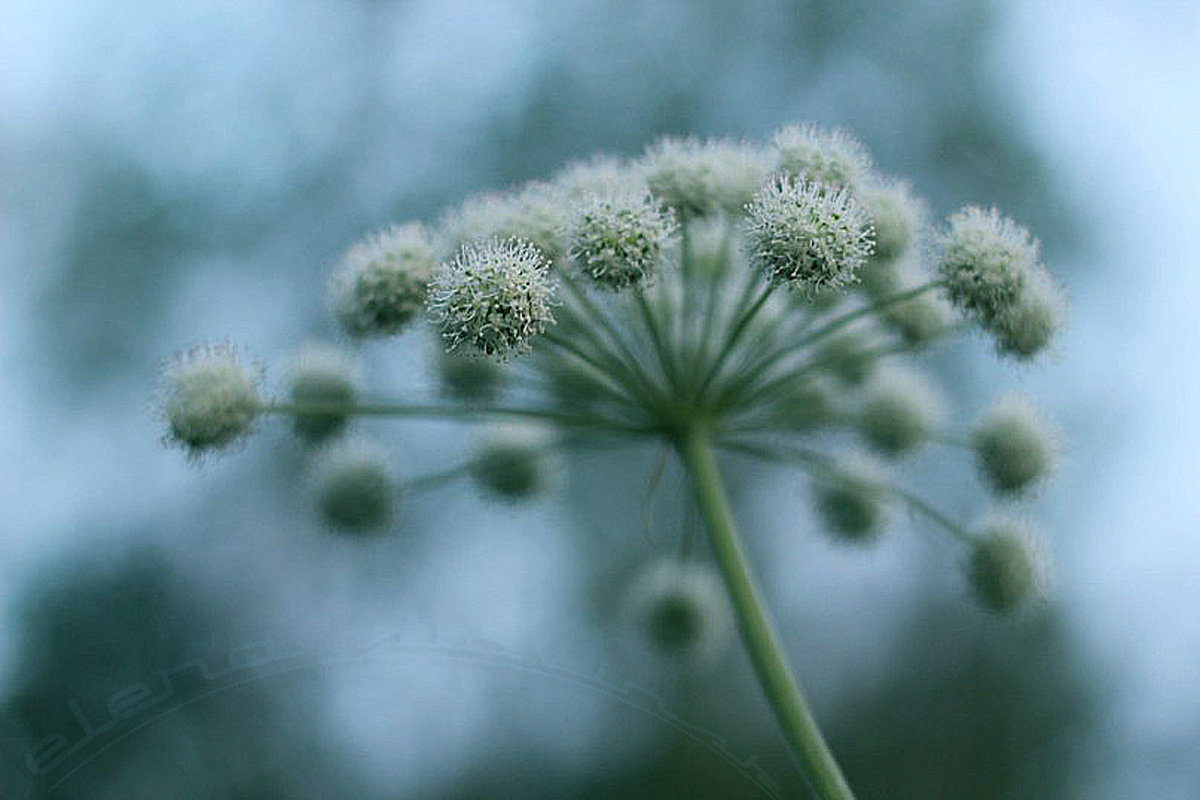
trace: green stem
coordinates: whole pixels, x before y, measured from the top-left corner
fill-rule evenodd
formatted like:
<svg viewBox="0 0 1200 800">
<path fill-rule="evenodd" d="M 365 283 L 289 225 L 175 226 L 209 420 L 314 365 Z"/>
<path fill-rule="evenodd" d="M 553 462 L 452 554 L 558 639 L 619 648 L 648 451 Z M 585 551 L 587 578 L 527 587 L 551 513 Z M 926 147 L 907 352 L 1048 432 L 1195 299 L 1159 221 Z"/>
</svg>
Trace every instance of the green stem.
<svg viewBox="0 0 1200 800">
<path fill-rule="evenodd" d="M 397 403 L 343 404 L 295 403 L 274 402 L 261 406 L 260 413 L 278 415 L 339 415 L 454 419 L 465 422 L 484 422 L 497 419 L 535 419 L 566 428 L 597 429 L 608 431 L 642 435 L 655 432 L 653 427 L 628 424 L 591 415 L 560 413 L 545 409 L 480 405 L 459 406 Z"/>
<path fill-rule="evenodd" d="M 695 491 L 700 510 L 706 522 L 713 550 L 738 619 L 742 638 L 763 689 L 812 789 L 821 800 L 853 800 L 853 795 L 822 736 L 797 682 L 792 674 L 761 600 L 740 543 L 735 523 L 707 430 L 694 426 L 682 436 L 678 445 Z"/>
</svg>

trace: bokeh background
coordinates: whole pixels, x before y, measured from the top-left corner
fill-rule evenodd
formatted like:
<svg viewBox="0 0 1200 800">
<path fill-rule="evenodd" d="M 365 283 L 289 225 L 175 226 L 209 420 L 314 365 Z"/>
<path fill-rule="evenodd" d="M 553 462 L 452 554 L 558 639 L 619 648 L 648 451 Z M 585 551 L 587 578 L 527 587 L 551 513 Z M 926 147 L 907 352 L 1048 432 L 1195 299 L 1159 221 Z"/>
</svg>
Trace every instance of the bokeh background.
<svg viewBox="0 0 1200 800">
<path fill-rule="evenodd" d="M 642 531 L 639 502 L 653 452 L 573 458 L 553 500 L 502 510 L 461 489 L 410 505 L 395 536 L 368 544 L 339 540 L 315 526 L 298 478 L 298 453 L 280 426 L 269 427 L 243 451 L 197 470 L 159 444 L 152 399 L 162 358 L 202 338 L 227 338 L 275 365 L 304 341 L 331 335 L 322 303 L 330 262 L 355 238 L 394 219 L 429 218 L 468 192 L 545 176 L 564 161 L 603 151 L 632 155 L 662 133 L 764 137 L 786 122 L 813 121 L 855 130 L 885 170 L 910 178 L 940 216 L 966 203 L 996 204 L 1034 230 L 1072 298 L 1070 329 L 1044 364 L 1014 369 L 971 342 L 940 359 L 961 420 L 990 396 L 1016 387 L 1039 396 L 1068 432 L 1063 470 L 1029 510 L 1042 523 L 1056 570 L 1050 601 L 1011 622 L 980 614 L 963 595 L 959 554 L 923 529 L 903 525 L 874 551 L 847 551 L 827 543 L 808 519 L 796 475 L 746 471 L 734 487 L 768 597 L 833 745 L 861 798 L 1200 798 L 1200 435 L 1196 253 L 1200 252 L 1200 9 L 1193 2 L 909 0 L 645 0 L 136 3 L 7 0 L 0 20 L 0 797 L 727 798 L 804 795 L 747 665 L 736 648 L 706 666 L 665 666 L 628 647 L 613 609 L 633 567 L 674 548 L 680 522 L 664 512 L 661 539 Z M 428 389 L 428 342 L 416 337 L 363 352 L 376 391 L 417 394 Z M 392 446 L 402 470 L 444 462 L 469 442 L 447 425 L 405 423 L 367 428 Z M 931 495 L 965 520 L 984 510 L 985 498 L 941 452 L 916 465 Z M 113 693 L 167 680 L 175 692 L 160 712 L 104 729 Z M 31 771 L 30 747 L 58 734 L 78 749 L 53 770 Z M 678 474 L 665 475 L 663 505 L 681 492 Z"/>
</svg>

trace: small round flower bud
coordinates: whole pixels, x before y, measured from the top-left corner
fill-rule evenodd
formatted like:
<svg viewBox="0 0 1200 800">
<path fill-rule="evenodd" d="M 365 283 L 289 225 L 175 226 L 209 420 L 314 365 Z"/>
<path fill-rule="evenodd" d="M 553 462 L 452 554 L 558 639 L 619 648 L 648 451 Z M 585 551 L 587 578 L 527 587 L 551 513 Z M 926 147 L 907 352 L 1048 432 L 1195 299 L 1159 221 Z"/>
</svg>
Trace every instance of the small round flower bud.
<svg viewBox="0 0 1200 800">
<path fill-rule="evenodd" d="M 876 183 L 857 194 L 873 223 L 875 242 L 874 259 L 878 261 L 888 261 L 898 258 L 906 253 L 919 236 L 924 224 L 926 212 L 923 202 L 913 195 L 908 185 L 902 182 Z"/>
<path fill-rule="evenodd" d="M 993 328 L 997 351 L 1001 354 L 1024 360 L 1034 357 L 1046 348 L 1061 325 L 1064 314 L 1065 303 L 1059 291 L 1045 274 L 1035 273 L 1019 301 L 1009 312 L 995 321 Z"/>
<path fill-rule="evenodd" d="M 875 540 L 886 525 L 890 496 L 886 474 L 878 464 L 860 457 L 842 463 L 831 474 L 820 476 L 815 482 L 815 507 L 827 528 L 836 537 L 847 542 L 866 543 Z"/>
<path fill-rule="evenodd" d="M 617 194 L 594 195 L 580 202 L 568 230 L 570 256 L 575 266 L 599 285 L 614 290 L 620 290 L 647 280 L 658 265 L 664 243 L 673 230 L 673 221 L 652 199 L 646 190 L 637 193 L 629 192 Z"/>
<path fill-rule="evenodd" d="M 480 448 L 471 466 L 471 474 L 480 487 L 496 498 L 514 502 L 530 498 L 548 488 L 552 466 L 550 462 L 548 437 L 544 431 L 530 426 L 511 426 L 495 431 Z"/>
<path fill-rule="evenodd" d="M 852 192 L 865 182 L 871 171 L 871 159 L 865 148 L 849 133 L 841 129 L 827 130 L 811 124 L 787 126 L 776 133 L 772 140 L 778 170 L 804 182 L 818 183 L 830 188 L 845 188 Z"/>
<path fill-rule="evenodd" d="M 394 518 L 398 488 L 384 453 L 369 442 L 358 440 L 344 440 L 333 443 L 317 454 L 312 465 L 311 483 L 318 513 L 323 522 L 337 530 L 362 534 L 379 532 L 390 524 Z"/>
<path fill-rule="evenodd" d="M 503 387 L 504 374 L 500 366 L 494 361 L 480 357 L 451 352 L 438 348 L 436 367 L 437 375 L 443 393 L 450 398 L 470 403 L 485 403 L 496 399 Z"/>
<path fill-rule="evenodd" d="M 561 188 L 542 182 L 532 182 L 515 191 L 471 196 L 456 210 L 447 215 L 442 222 L 443 235 L 453 250 L 457 253 L 464 245 L 485 243 L 494 239 L 521 239 L 533 245 L 545 259 L 548 267 L 555 267 L 563 261 L 566 254 L 566 247 L 562 232 L 567 220 L 565 197 Z"/>
<path fill-rule="evenodd" d="M 704 658 L 713 656 L 727 640 L 731 625 L 729 611 L 719 578 L 709 567 L 669 561 L 653 565 L 639 576 L 631 588 L 627 601 L 628 613 L 634 628 L 659 654 L 670 657 Z"/>
<path fill-rule="evenodd" d="M 855 274 L 872 252 L 872 232 L 869 218 L 857 200 L 845 190 L 828 190 L 820 185 L 794 181 L 789 178 L 780 178 L 765 185 L 747 207 L 747 245 L 752 261 L 770 280 L 799 288 L 811 296 L 821 289 L 837 289 L 855 279 Z"/>
<path fill-rule="evenodd" d="M 166 442 L 183 448 L 191 458 L 200 458 L 206 453 L 228 449 L 250 434 L 262 407 L 258 377 L 239 360 L 234 349 L 228 345 L 219 343 L 196 346 L 174 360 L 165 370 L 161 395 L 161 412 L 167 424 Z"/>
<path fill-rule="evenodd" d="M 807 375 L 801 377 L 791 385 L 784 386 L 779 392 L 780 399 L 777 404 L 779 410 L 777 414 L 780 424 L 794 431 L 812 430 L 827 422 L 837 409 L 837 398 L 839 394 L 829 382 L 820 376 Z"/>
<path fill-rule="evenodd" d="M 331 293 L 334 312 L 343 329 L 352 336 L 359 338 L 390 336 L 400 333 L 424 306 L 429 278 L 437 259 L 424 227 L 416 222 L 387 229 L 351 247 L 344 256 L 332 282 Z"/>
<path fill-rule="evenodd" d="M 554 320 L 551 308 L 552 289 L 548 274 L 548 264 L 536 247 L 522 240 L 510 239 L 464 245 L 456 260 L 437 269 L 431 282 L 428 303 L 431 314 L 439 326 L 442 337 L 451 351 L 463 346 L 475 353 L 502 358 L 529 351 L 531 338 L 542 333 Z"/>
<path fill-rule="evenodd" d="M 667 137 L 648 148 L 643 164 L 646 182 L 654 197 L 672 209 L 681 221 L 702 216 L 722 214 L 732 217 L 740 216 L 767 174 L 766 161 L 758 148 L 745 144 L 724 140 L 681 139 Z"/>
<path fill-rule="evenodd" d="M 1052 470 L 1055 459 L 1054 434 L 1040 413 L 1027 401 L 1017 397 L 1001 400 L 985 413 L 972 434 L 972 444 L 983 480 L 994 490 L 1001 493 L 1015 493 L 1025 489 Z"/>
<path fill-rule="evenodd" d="M 861 385 L 872 375 L 878 360 L 871 343 L 871 339 L 867 332 L 860 329 L 844 332 L 829 338 L 821 348 L 815 360 L 822 370 L 847 386 L 856 387 Z"/>
<path fill-rule="evenodd" d="M 1044 565 L 1037 542 L 1025 526 L 1015 521 L 1005 520 L 992 523 L 974 545 L 967 566 L 969 582 L 978 601 L 989 610 L 1002 613 L 1011 612 L 1027 600 L 1041 593 L 1044 588 Z"/>
<path fill-rule="evenodd" d="M 290 401 L 298 406 L 345 408 L 343 411 L 330 410 L 317 413 L 297 413 L 294 422 L 294 429 L 298 437 L 308 444 L 320 443 L 341 433 L 345 428 L 359 393 L 360 371 L 354 360 L 341 350 L 323 345 L 311 345 L 298 354 L 289 370 L 288 389 Z"/>
<path fill-rule="evenodd" d="M 994 209 L 986 211 L 976 207 L 968 207 L 950 217 L 950 229 L 940 237 L 937 270 L 946 283 L 949 296 L 955 306 L 976 318 L 985 329 L 991 332 L 1009 316 L 1022 300 L 1037 264 L 1038 247 L 1027 231 L 1001 215 Z"/>
<path fill-rule="evenodd" d="M 931 435 L 940 418 L 941 400 L 933 386 L 924 376 L 909 370 L 891 369 L 877 376 L 863 405 L 860 414 L 861 432 L 868 445 L 881 454 L 894 457 L 909 452 Z"/>
</svg>

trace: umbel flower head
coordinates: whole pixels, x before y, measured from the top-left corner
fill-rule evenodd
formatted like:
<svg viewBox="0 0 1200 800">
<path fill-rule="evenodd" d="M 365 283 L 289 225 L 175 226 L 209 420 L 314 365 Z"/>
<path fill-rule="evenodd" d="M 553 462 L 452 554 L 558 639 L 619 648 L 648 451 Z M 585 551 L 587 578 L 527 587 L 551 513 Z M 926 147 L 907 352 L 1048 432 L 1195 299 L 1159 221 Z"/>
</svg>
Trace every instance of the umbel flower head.
<svg viewBox="0 0 1200 800">
<path fill-rule="evenodd" d="M 345 331 L 356 338 L 389 336 L 400 333 L 423 308 L 429 279 L 437 260 L 425 228 L 416 222 L 389 228 L 366 239 L 350 248 L 343 257 L 332 283 L 331 292 L 335 315 Z"/>
<path fill-rule="evenodd" d="M 925 205 L 909 185 L 878 175 L 862 146 L 844 132 L 792 125 L 764 145 L 724 140 L 663 138 L 634 162 L 605 157 L 576 163 L 549 179 L 469 198 L 442 217 L 434 238 L 415 222 L 395 227 L 351 249 L 334 279 L 336 317 L 356 338 L 398 333 L 424 312 L 436 331 L 438 380 L 432 398 L 363 401 L 344 363 L 311 357 L 291 380 L 285 402 L 262 403 L 253 375 L 225 348 L 191 353 L 168 373 L 164 404 L 169 440 L 197 455 L 240 441 L 260 415 L 288 415 L 302 436 L 323 443 L 313 457 L 310 489 L 319 516 L 332 528 L 353 532 L 388 531 L 397 501 L 466 477 L 495 499 L 516 501 L 546 491 L 550 453 L 605 444 L 648 443 L 666 455 L 646 481 L 649 498 L 669 458 L 676 460 L 710 541 L 712 560 L 664 563 L 648 552 L 649 570 L 630 590 L 633 627 L 661 652 L 686 655 L 712 649 L 731 601 L 743 640 L 789 739 L 811 767 L 813 730 L 796 725 L 803 707 L 745 558 L 723 471 L 739 457 L 798 471 L 807 479 L 814 520 L 836 539 L 866 546 L 880 537 L 896 510 L 945 534 L 947 546 L 965 549 L 965 579 L 982 607 L 1007 612 L 1041 591 L 1041 565 L 1026 528 L 1007 521 L 971 531 L 920 495 L 918 470 L 885 468 L 854 450 L 864 444 L 877 455 L 899 460 L 925 444 L 929 456 L 976 462 L 982 487 L 1011 504 L 1052 470 L 1054 447 L 1047 425 L 1028 406 L 1004 402 L 970 428 L 943 417 L 932 382 L 902 369 L 907 360 L 972 327 L 988 333 L 1000 355 L 1027 360 L 1046 350 L 1062 322 L 1065 305 L 1030 233 L 996 211 L 969 206 L 928 235 Z M 535 425 L 554 439 L 492 435 L 463 462 L 398 483 L 376 445 L 336 438 L 357 414 Z M 809 773 L 848 797 L 832 756 L 816 747 L 820 768 Z M 407 388 L 416 393 L 428 382 L 405 375 Z M 638 459 L 622 459 L 620 469 L 638 468 Z"/>
<path fill-rule="evenodd" d="M 854 280 L 856 273 L 873 251 L 873 230 L 868 216 L 856 198 L 844 189 L 830 189 L 823 184 L 802 182 L 785 177 L 774 180 L 763 187 L 748 206 L 747 241 L 753 263 L 773 281 L 797 287 L 811 294 L 822 289 L 837 289 Z"/>
<path fill-rule="evenodd" d="M 240 361 L 234 348 L 226 343 L 197 345 L 175 359 L 166 369 L 162 388 L 161 409 L 167 425 L 166 441 L 187 451 L 190 457 L 198 458 L 207 453 L 228 449 L 250 434 L 262 407 L 258 379 L 254 372 Z"/>
<path fill-rule="evenodd" d="M 449 350 L 462 347 L 473 353 L 503 358 L 530 349 L 530 339 L 543 332 L 554 320 L 551 306 L 552 290 L 546 258 L 532 245 L 520 239 L 489 240 L 481 244 L 465 244 L 454 261 L 440 267 L 431 281 L 428 307 Z"/>
</svg>

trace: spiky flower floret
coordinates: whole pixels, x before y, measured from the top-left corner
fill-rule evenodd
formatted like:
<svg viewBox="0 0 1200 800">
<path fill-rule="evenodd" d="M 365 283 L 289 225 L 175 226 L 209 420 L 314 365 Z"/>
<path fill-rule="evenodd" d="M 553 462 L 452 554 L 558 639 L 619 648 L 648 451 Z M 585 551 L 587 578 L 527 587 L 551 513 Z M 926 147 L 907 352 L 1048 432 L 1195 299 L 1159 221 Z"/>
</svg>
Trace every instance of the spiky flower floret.
<svg viewBox="0 0 1200 800">
<path fill-rule="evenodd" d="M 617 291 L 642 282 L 650 277 L 660 261 L 664 244 L 674 228 L 673 219 L 656 204 L 647 191 L 596 194 L 581 200 L 568 227 L 569 253 L 574 266 L 602 287 Z"/>
<path fill-rule="evenodd" d="M 230 448 L 249 435 L 262 408 L 258 375 L 239 360 L 234 347 L 223 343 L 211 343 L 195 346 L 173 360 L 165 370 L 160 399 L 161 413 L 167 424 L 166 442 L 181 447 L 193 458 Z"/>
<path fill-rule="evenodd" d="M 871 448 L 883 455 L 896 456 L 910 451 L 927 439 L 935 431 L 941 416 L 942 401 L 932 383 L 923 375 L 913 370 L 894 368 L 878 373 L 860 410 L 859 421 L 863 437 Z"/>
<path fill-rule="evenodd" d="M 916 197 L 907 183 L 901 181 L 873 182 L 856 194 L 871 219 L 874 230 L 875 247 L 873 257 L 879 261 L 890 261 L 904 256 L 922 234 L 927 214 L 923 201 Z"/>
<path fill-rule="evenodd" d="M 297 415 L 294 422 L 294 429 L 298 437 L 308 444 L 319 443 L 340 434 L 345 428 L 353 411 L 352 407 L 358 396 L 361 377 L 359 366 L 352 357 L 340 349 L 327 345 L 314 344 L 306 347 L 297 354 L 289 368 L 287 381 L 289 398 L 293 403 L 328 409 L 323 411 Z"/>
<path fill-rule="evenodd" d="M 840 129 L 827 129 L 811 124 L 787 126 L 776 133 L 771 142 L 775 161 L 775 169 L 802 181 L 855 191 L 870 178 L 872 166 L 870 157 L 865 148 L 847 131 Z"/>
<path fill-rule="evenodd" d="M 342 258 L 331 287 L 332 301 L 335 315 L 344 330 L 352 336 L 359 338 L 390 336 L 400 333 L 424 307 L 428 282 L 437 260 L 428 232 L 418 223 L 407 223 L 384 230 L 351 247 Z"/>
<path fill-rule="evenodd" d="M 891 498 L 889 475 L 878 463 L 863 456 L 852 456 L 842 460 L 827 473 L 818 477 L 814 486 L 816 509 L 829 532 L 843 541 L 862 543 L 873 541 L 886 526 Z"/>
<path fill-rule="evenodd" d="M 1034 484 L 1053 470 L 1056 451 L 1054 433 L 1042 415 L 1031 402 L 1024 398 L 1015 396 L 1000 400 L 984 414 L 972 434 L 972 444 L 981 474 L 988 485 L 997 492 L 1004 494 L 1018 493 Z"/>
<path fill-rule="evenodd" d="M 442 218 L 440 228 L 442 237 L 452 253 L 469 244 L 478 245 L 494 239 L 521 239 L 536 247 L 550 267 L 556 268 L 562 264 L 566 255 L 566 243 L 563 236 L 568 206 L 562 186 L 543 182 L 532 182 L 523 187 L 510 191 L 472 196 Z"/>
<path fill-rule="evenodd" d="M 771 181 L 758 192 L 747 208 L 746 232 L 748 251 L 753 262 L 771 281 L 796 287 L 810 295 L 821 289 L 837 289 L 854 280 L 857 271 L 872 253 L 873 231 L 869 218 L 859 202 L 845 189 L 831 190 L 819 184 L 803 182 L 784 177 Z"/>
<path fill-rule="evenodd" d="M 986 210 L 969 207 L 951 216 L 948 229 L 938 240 L 937 270 L 944 280 L 952 303 L 979 322 L 982 328 L 996 338 L 998 352 L 1025 358 L 1033 356 L 1047 345 L 1059 321 L 1061 301 L 1038 259 L 1038 244 L 1027 231 L 994 209 Z"/>
<path fill-rule="evenodd" d="M 666 137 L 648 149 L 641 166 L 649 189 L 656 198 L 674 211 L 682 221 L 697 217 L 719 214 L 738 217 L 767 176 L 767 162 L 760 148 L 751 145 L 725 140 L 704 140 Z"/>
<path fill-rule="evenodd" d="M 989 610 L 1008 614 L 1044 590 L 1045 580 L 1044 560 L 1040 546 L 1027 525 L 1014 520 L 1004 519 L 989 523 L 973 546 L 967 566 L 968 580 L 979 603 Z"/>
<path fill-rule="evenodd" d="M 323 522 L 336 530 L 360 534 L 375 533 L 383 530 L 393 521 L 399 490 L 384 452 L 379 447 L 365 440 L 352 439 L 332 443 L 316 455 L 311 470 L 311 485 L 319 516 Z"/>
<path fill-rule="evenodd" d="M 726 641 L 731 627 L 727 602 L 723 595 L 719 577 L 708 566 L 663 560 L 648 567 L 632 584 L 626 603 L 628 614 L 637 633 L 660 654 L 671 657 L 702 658 L 714 655 Z"/>
<path fill-rule="evenodd" d="M 552 308 L 553 293 L 546 259 L 535 246 L 523 240 L 508 239 L 465 244 L 454 261 L 443 265 L 437 270 L 431 283 L 428 304 L 431 313 L 449 350 L 464 348 L 474 353 L 503 358 L 530 350 L 530 339 L 544 332 L 547 326 L 554 323 Z"/>
</svg>

